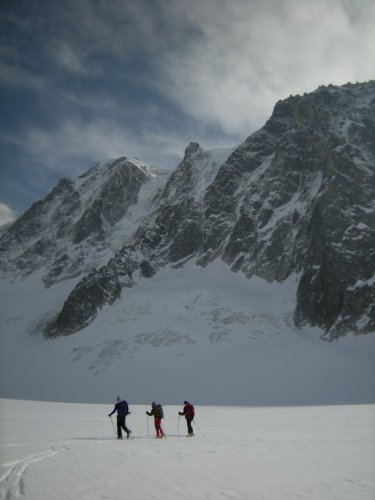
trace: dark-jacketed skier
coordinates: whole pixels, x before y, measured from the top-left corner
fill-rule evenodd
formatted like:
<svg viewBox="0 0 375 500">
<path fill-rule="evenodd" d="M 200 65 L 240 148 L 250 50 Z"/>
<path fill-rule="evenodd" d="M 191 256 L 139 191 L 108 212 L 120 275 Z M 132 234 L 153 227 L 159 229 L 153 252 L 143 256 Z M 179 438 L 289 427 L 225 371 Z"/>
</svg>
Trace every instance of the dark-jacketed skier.
<svg viewBox="0 0 375 500">
<path fill-rule="evenodd" d="M 194 434 L 192 424 L 195 414 L 195 410 L 193 405 L 187 401 L 184 401 L 184 407 L 182 412 L 179 412 L 179 415 L 184 416 L 186 420 L 187 424 L 188 432 L 188 436 L 194 436 Z"/>
<path fill-rule="evenodd" d="M 122 428 L 127 434 L 127 438 L 129 438 L 132 432 L 126 425 L 126 416 L 130 413 L 129 410 L 128 403 L 118 395 L 113 411 L 107 416 L 111 417 L 117 411 L 117 435 L 118 439 L 122 439 Z"/>
</svg>

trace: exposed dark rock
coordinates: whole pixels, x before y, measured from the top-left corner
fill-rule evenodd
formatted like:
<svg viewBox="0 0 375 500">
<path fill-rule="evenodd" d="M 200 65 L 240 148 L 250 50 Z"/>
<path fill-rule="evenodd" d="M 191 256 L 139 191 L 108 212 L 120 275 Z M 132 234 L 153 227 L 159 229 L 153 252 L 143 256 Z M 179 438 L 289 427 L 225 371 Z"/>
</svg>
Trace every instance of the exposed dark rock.
<svg viewBox="0 0 375 500">
<path fill-rule="evenodd" d="M 202 188 L 202 179 L 209 164 L 208 156 L 196 142 L 186 148 L 184 159 L 169 179 L 153 212 L 140 224 L 133 241 L 152 269 L 167 264 L 182 262 L 193 256 L 202 267 L 220 257 L 236 271 L 242 271 L 249 277 L 256 275 L 270 281 L 283 281 L 293 273 L 300 274 L 295 313 L 295 324 L 319 325 L 332 338 L 351 330 L 360 334 L 374 330 L 374 285 L 369 283 L 375 270 L 374 169 L 375 134 L 374 81 L 364 85 L 322 88 L 311 94 L 289 98 L 276 104 L 273 114 L 263 129 L 251 136 L 234 151 Z M 92 281 L 98 281 L 101 287 L 105 283 L 101 274 L 92 276 L 89 284 L 83 281 L 78 285 L 91 300 L 90 317 L 94 314 L 93 310 L 114 299 L 118 292 L 109 294 L 110 300 L 98 293 Z M 113 276 L 123 275 L 128 248 L 124 249 L 111 267 L 109 290 L 113 288 Z"/>
<path fill-rule="evenodd" d="M 191 258 L 202 267 L 220 257 L 236 272 L 242 272 L 249 278 L 256 275 L 270 282 L 283 281 L 292 275 L 299 279 L 294 319 L 297 326 L 307 324 L 320 326 L 329 340 L 348 333 L 375 332 L 375 81 L 363 84 L 322 87 L 313 93 L 289 98 L 276 104 L 272 115 L 263 128 L 250 136 L 238 147 L 226 153 L 205 152 L 198 143 L 190 143 L 181 162 L 155 196 L 145 217 L 139 220 L 135 232 L 128 236 L 114 257 L 98 270 L 93 270 L 100 252 L 105 252 L 117 222 L 126 217 L 129 207 L 136 204 L 140 187 L 149 180 L 148 172 L 123 158 L 92 169 L 74 182 L 62 180 L 44 200 L 35 204 L 17 221 L 1 233 L 0 246 L 6 258 L 1 261 L 0 269 L 3 273 L 16 269 L 23 275 L 45 266 L 44 279 L 47 286 L 59 280 L 85 273 L 66 301 L 60 313 L 46 328 L 46 336 L 67 335 L 87 326 L 102 307 L 112 304 L 126 287 L 133 286 L 140 279 L 151 277 L 163 266 L 179 267 Z"/>
</svg>

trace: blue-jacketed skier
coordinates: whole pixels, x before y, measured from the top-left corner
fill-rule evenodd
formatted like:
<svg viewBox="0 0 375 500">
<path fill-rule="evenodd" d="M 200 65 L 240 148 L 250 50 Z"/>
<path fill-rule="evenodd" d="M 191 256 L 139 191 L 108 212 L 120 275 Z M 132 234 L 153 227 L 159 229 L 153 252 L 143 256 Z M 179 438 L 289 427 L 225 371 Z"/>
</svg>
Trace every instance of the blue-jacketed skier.
<svg viewBox="0 0 375 500">
<path fill-rule="evenodd" d="M 126 425 L 126 416 L 130 413 L 128 403 L 118 395 L 113 411 L 107 416 L 111 417 L 117 411 L 117 435 L 118 439 L 122 439 L 122 428 L 127 434 L 127 438 L 129 438 L 132 432 Z"/>
</svg>

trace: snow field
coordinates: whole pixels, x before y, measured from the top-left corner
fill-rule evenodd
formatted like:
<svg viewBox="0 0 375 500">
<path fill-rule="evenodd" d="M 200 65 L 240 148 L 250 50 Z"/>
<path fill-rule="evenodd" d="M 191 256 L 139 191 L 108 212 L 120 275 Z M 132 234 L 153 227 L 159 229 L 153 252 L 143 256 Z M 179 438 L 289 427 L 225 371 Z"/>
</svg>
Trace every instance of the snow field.
<svg viewBox="0 0 375 500">
<path fill-rule="evenodd" d="M 197 424 L 195 438 L 186 438 L 186 423 L 182 417 L 178 421 L 178 412 L 182 407 L 165 406 L 164 427 L 168 437 L 162 440 L 154 439 L 153 419 L 144 415 L 149 405 L 131 405 L 127 423 L 133 432 L 134 439 L 118 441 L 108 416 L 114 404 L 102 405 L 51 403 L 1 399 L 0 404 L 0 499 L 24 498 L 29 500 L 72 499 L 124 499 L 141 500 L 151 498 L 180 499 L 312 499 L 369 500 L 375 498 L 375 405 L 303 407 L 197 407 Z M 147 434 L 147 417 L 149 422 L 150 438 Z"/>
<path fill-rule="evenodd" d="M 243 275 L 232 273 L 224 263 L 216 262 L 204 269 L 189 264 L 182 269 L 163 268 L 153 279 L 141 280 L 134 288 L 124 290 L 121 298 L 109 307 L 103 308 L 94 322 L 74 335 L 47 340 L 42 337 L 43 325 L 63 303 L 63 299 L 69 292 L 69 283 L 64 282 L 47 290 L 40 287 L 40 281 L 36 275 L 19 283 L 5 283 L 0 292 L 0 397 L 29 400 L 67 401 L 83 403 L 105 403 L 112 389 L 111 399 L 119 393 L 134 403 L 150 402 L 155 398 L 164 403 L 178 404 L 182 395 L 202 405 L 301 405 L 373 403 L 375 399 L 375 335 L 348 336 L 330 344 L 320 339 L 321 331 L 313 328 L 295 329 L 292 318 L 296 289 L 296 276 L 282 284 L 265 282 L 257 278 L 248 281 Z"/>
</svg>

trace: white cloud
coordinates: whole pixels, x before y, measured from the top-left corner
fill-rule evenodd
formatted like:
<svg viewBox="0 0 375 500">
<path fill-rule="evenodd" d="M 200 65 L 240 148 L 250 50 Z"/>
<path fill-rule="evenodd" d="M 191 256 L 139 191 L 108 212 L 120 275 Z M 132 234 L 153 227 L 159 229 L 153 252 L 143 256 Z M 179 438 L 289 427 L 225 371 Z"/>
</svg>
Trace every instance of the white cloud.
<svg viewBox="0 0 375 500">
<path fill-rule="evenodd" d="M 54 129 L 48 130 L 35 127 L 29 129 L 21 140 L 25 149 L 44 166 L 53 170 L 60 170 L 62 165 L 66 163 L 72 164 L 72 160 L 77 160 L 77 170 L 83 167 L 78 163 L 80 158 L 89 157 L 94 161 L 98 161 L 107 158 L 114 158 L 126 154 L 128 149 L 133 150 L 132 139 L 127 138 L 125 131 L 109 121 L 105 120 L 98 120 L 88 123 L 84 123 L 77 119 L 66 118 L 60 125 Z"/>
<path fill-rule="evenodd" d="M 16 218 L 15 214 L 9 206 L 4 203 L 0 202 L 0 226 L 1 226 L 12 221 Z"/>
<path fill-rule="evenodd" d="M 55 49 L 56 53 L 56 60 L 58 64 L 69 72 L 80 75 L 85 75 L 86 73 L 83 62 L 82 63 L 83 58 L 82 54 L 79 54 L 77 50 L 73 50 L 73 48 L 65 41 L 61 41 Z"/>
<path fill-rule="evenodd" d="M 183 22 L 195 28 L 190 39 L 185 37 L 184 44 L 172 48 L 161 57 L 160 62 L 165 78 L 157 82 L 159 90 L 174 100 L 183 110 L 199 120 L 221 126 L 227 133 L 244 134 L 252 128 L 261 126 L 269 116 L 276 101 L 292 94 L 312 91 L 322 84 L 341 84 L 351 81 L 363 81 L 373 78 L 375 74 L 375 60 L 372 55 L 375 44 L 375 3 L 359 2 L 356 8 L 342 0 L 317 0 L 313 2 L 304 0 L 264 1 L 207 1 L 194 4 L 192 9 L 182 7 L 180 3 L 175 4 L 174 17 L 177 24 Z"/>
<path fill-rule="evenodd" d="M 372 56 L 375 43 L 375 3 L 371 0 L 237 0 L 208 0 L 193 2 L 174 0 L 93 2 L 89 0 L 68 1 L 69 8 L 53 5 L 51 11 L 41 10 L 40 22 L 22 24 L 23 33 L 36 34 L 30 46 L 31 54 L 16 47 L 0 47 L 5 56 L 0 71 L 4 84 L 22 89 L 28 87 L 36 98 L 37 112 L 29 115 L 27 106 L 17 129 L 3 132 L 3 139 L 16 145 L 25 155 L 26 168 L 30 154 L 34 165 L 45 172 L 73 177 L 97 161 L 124 155 L 136 156 L 145 161 L 174 166 L 189 141 L 196 140 L 207 148 L 233 146 L 265 123 L 277 101 L 293 94 L 312 91 L 322 84 L 337 84 L 367 80 L 375 77 L 375 60 Z M 49 31 L 42 30 L 48 15 L 52 25 Z M 56 66 L 67 73 L 56 72 Z"/>
<path fill-rule="evenodd" d="M 37 127 L 31 127 L 16 137 L 11 135 L 2 138 L 21 147 L 39 167 L 56 173 L 63 172 L 65 176 L 72 178 L 91 167 L 94 163 L 110 158 L 116 158 L 122 156 L 138 157 L 140 160 L 166 167 L 173 167 L 177 164 L 165 164 L 165 158 L 169 157 L 171 161 L 181 158 L 187 142 L 176 134 L 166 135 L 162 127 L 150 123 L 143 129 L 142 133 L 137 133 L 125 125 L 121 126 L 110 119 L 97 119 L 86 123 L 77 118 L 66 117 L 59 126 L 53 129 L 44 129 Z"/>
</svg>

